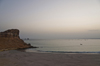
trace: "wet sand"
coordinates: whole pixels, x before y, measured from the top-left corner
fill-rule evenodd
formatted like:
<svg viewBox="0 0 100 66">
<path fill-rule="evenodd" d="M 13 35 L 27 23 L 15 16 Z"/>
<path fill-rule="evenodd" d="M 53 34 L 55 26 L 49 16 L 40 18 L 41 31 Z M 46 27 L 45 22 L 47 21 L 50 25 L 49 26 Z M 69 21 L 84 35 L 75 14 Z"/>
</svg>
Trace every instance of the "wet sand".
<svg viewBox="0 0 100 66">
<path fill-rule="evenodd" d="M 27 52 L 23 52 L 15 50 L 9 50 L 11 51 L 6 51 L 0 52 L 0 66 L 100 66 L 100 54 L 64 54 L 50 53 L 41 53 Z"/>
</svg>

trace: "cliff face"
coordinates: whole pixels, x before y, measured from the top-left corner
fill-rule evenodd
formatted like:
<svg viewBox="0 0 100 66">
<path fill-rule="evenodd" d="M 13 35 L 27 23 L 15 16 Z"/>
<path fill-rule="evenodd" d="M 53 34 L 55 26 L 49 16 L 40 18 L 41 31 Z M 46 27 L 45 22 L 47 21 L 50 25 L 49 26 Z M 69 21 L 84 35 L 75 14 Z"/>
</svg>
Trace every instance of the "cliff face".
<svg viewBox="0 0 100 66">
<path fill-rule="evenodd" d="M 24 41 L 20 39 L 19 34 L 19 30 L 17 29 L 12 29 L 2 32 L 0 32 L 0 50 L 4 50 L 17 49 L 27 48 L 32 47 L 32 46 L 25 43 L 24 42 Z"/>
<path fill-rule="evenodd" d="M 2 32 L 0 32 L 0 37 L 3 38 L 19 38 L 19 30 L 17 29 L 12 29 Z"/>
</svg>

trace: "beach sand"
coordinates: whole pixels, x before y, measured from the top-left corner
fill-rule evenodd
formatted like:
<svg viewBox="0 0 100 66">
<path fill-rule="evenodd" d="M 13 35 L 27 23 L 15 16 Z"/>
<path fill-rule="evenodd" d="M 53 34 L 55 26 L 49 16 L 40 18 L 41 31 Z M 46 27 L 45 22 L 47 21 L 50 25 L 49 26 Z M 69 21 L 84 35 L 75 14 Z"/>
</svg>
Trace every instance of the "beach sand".
<svg viewBox="0 0 100 66">
<path fill-rule="evenodd" d="M 42 53 L 28 52 L 23 52 L 15 50 L 9 50 L 11 51 L 6 51 L 0 52 L 0 66 L 100 66 L 100 54 L 63 54 L 57 53 L 59 54 L 55 53 Z"/>
</svg>

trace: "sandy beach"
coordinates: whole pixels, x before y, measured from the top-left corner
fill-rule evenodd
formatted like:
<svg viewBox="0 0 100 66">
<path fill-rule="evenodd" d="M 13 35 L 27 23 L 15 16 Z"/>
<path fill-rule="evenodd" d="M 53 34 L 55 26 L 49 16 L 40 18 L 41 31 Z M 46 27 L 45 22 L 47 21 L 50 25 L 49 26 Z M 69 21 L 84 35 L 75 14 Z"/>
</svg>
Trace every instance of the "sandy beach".
<svg viewBox="0 0 100 66">
<path fill-rule="evenodd" d="M 64 54 L 50 53 L 41 53 L 27 52 L 23 52 L 15 50 L 9 50 L 11 51 L 6 51 L 0 52 L 0 66 L 100 66 L 100 54 Z"/>
</svg>

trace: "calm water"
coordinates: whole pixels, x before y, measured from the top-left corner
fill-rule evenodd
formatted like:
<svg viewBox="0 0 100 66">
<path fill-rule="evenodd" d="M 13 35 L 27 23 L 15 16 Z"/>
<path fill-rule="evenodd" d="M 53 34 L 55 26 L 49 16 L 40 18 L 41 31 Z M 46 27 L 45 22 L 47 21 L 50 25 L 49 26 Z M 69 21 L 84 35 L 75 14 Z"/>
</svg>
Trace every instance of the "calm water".
<svg viewBox="0 0 100 66">
<path fill-rule="evenodd" d="M 26 49 L 26 52 L 36 52 L 34 51 L 43 52 L 49 52 L 64 53 L 100 53 L 100 39 L 61 39 L 57 40 L 23 40 L 27 43 L 31 43 L 32 46 L 36 46 L 40 48 L 33 49 L 35 48 Z"/>
</svg>

